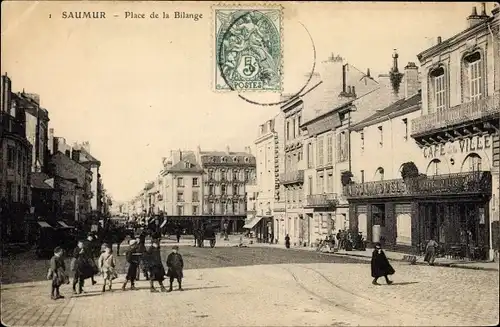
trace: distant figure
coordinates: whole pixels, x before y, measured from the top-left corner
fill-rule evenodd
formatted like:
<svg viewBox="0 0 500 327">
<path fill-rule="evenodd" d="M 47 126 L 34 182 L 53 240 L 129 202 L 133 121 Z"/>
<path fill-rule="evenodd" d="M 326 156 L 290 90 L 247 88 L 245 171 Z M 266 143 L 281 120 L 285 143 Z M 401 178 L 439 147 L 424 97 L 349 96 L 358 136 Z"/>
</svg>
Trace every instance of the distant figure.
<svg viewBox="0 0 500 327">
<path fill-rule="evenodd" d="M 181 232 L 180 228 L 177 228 L 176 231 L 176 235 L 177 243 L 181 242 L 180 241 L 181 236 Z"/>
<path fill-rule="evenodd" d="M 388 279 L 388 275 L 392 275 L 396 272 L 389 262 L 384 252 L 381 248 L 380 243 L 377 243 L 373 252 L 371 262 L 371 274 L 373 278 L 372 284 L 379 285 L 377 282 L 378 278 L 384 277 L 388 285 L 394 283 Z"/>
<path fill-rule="evenodd" d="M 177 279 L 179 290 L 183 292 L 182 285 L 183 272 L 184 264 L 182 255 L 178 253 L 179 246 L 173 246 L 172 251 L 173 252 L 168 255 L 166 263 L 168 270 L 167 275 L 170 279 L 170 286 L 168 291 L 171 292 L 173 289 L 173 283 L 174 279 Z"/>
<path fill-rule="evenodd" d="M 426 246 L 425 253 L 424 261 L 429 263 L 430 266 L 434 265 L 434 263 L 436 256 L 437 249 L 439 245 L 438 244 L 432 237 L 427 244 Z"/>
<path fill-rule="evenodd" d="M 288 250 L 290 247 L 290 238 L 288 234 L 286 234 L 285 239 L 285 245 Z"/>
</svg>

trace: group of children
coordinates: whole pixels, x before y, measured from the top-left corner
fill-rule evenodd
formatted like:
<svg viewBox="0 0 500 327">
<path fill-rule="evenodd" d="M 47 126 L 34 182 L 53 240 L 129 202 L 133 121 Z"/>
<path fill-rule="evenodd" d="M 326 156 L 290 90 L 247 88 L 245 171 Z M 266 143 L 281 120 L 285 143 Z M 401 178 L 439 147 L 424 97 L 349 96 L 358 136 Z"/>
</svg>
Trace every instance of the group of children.
<svg viewBox="0 0 500 327">
<path fill-rule="evenodd" d="M 154 281 L 158 282 L 161 292 L 167 292 L 163 284 L 166 276 L 170 278 L 170 285 L 168 292 L 173 290 L 173 282 L 177 279 L 179 290 L 183 292 L 182 283 L 184 263 L 182 256 L 178 251 L 178 246 L 174 246 L 166 261 L 167 271 L 165 271 L 161 258 L 160 248 L 160 244 L 159 240 L 154 240 L 150 248 L 144 254 L 139 249 L 137 240 L 131 240 L 129 249 L 126 254 L 126 259 L 128 266 L 125 283 L 122 286 L 122 290 L 126 290 L 126 287 L 129 281 L 131 285 L 131 290 L 135 290 L 135 283 L 139 266 L 141 259 L 147 262 L 151 292 L 158 292 L 154 286 Z M 59 289 L 62 284 L 69 284 L 69 277 L 66 271 L 66 266 L 64 260 L 64 250 L 60 247 L 56 247 L 54 251 L 54 255 L 51 259 L 47 279 L 52 280 L 51 299 L 55 300 L 65 298 L 60 293 Z M 102 288 L 102 292 L 112 289 L 112 283 L 118 276 L 116 269 L 116 262 L 110 245 L 104 243 L 102 252 L 98 260 L 98 271 L 102 275 L 104 283 Z M 79 272 L 74 271 L 74 277 L 76 283 L 82 278 Z M 84 284 L 81 280 L 79 284 Z"/>
</svg>

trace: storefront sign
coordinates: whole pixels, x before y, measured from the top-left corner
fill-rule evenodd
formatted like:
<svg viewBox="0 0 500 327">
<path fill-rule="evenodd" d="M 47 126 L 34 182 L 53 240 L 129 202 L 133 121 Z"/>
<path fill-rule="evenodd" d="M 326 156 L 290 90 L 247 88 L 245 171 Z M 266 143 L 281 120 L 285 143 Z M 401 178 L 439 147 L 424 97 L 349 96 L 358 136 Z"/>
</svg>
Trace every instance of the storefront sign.
<svg viewBox="0 0 500 327">
<path fill-rule="evenodd" d="M 451 155 L 457 153 L 468 154 L 472 152 L 480 151 L 491 148 L 492 140 L 492 135 L 481 135 L 459 140 L 454 142 L 449 142 L 442 144 L 428 146 L 423 148 L 423 154 L 426 159 L 448 155 Z"/>
<path fill-rule="evenodd" d="M 394 195 L 400 195 L 406 193 L 406 186 L 403 180 L 390 180 L 383 183 L 377 182 L 371 182 L 359 184 L 353 184 L 349 185 L 349 196 L 353 197 L 372 196 L 381 196 L 379 197 Z"/>
</svg>

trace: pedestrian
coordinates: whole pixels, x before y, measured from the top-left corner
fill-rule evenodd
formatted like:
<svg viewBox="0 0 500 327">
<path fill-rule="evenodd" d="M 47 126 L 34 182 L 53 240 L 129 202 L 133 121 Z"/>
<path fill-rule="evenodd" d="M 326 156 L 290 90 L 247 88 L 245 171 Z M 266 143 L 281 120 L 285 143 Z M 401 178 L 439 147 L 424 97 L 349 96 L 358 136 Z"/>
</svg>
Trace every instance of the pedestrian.
<svg viewBox="0 0 500 327">
<path fill-rule="evenodd" d="M 177 243 L 181 242 L 180 241 L 181 236 L 181 232 L 180 228 L 177 228 L 176 231 L 176 235 Z"/>
<path fill-rule="evenodd" d="M 95 271 L 99 271 L 96 264 L 94 258 L 100 255 L 100 252 L 98 255 L 98 250 L 97 241 L 92 234 L 88 234 L 87 241 L 84 245 L 85 249 L 86 248 L 84 252 L 88 260 L 88 263 L 92 266 Z M 97 283 L 94 278 L 94 274 L 90 276 L 92 284 L 93 285 L 97 284 Z"/>
<path fill-rule="evenodd" d="M 289 234 L 286 234 L 285 239 L 285 245 L 288 250 L 290 247 L 290 239 Z"/>
<path fill-rule="evenodd" d="M 378 278 L 384 277 L 388 285 L 394 283 L 388 279 L 388 275 L 392 275 L 396 272 L 389 262 L 384 252 L 381 247 L 381 243 L 376 243 L 375 248 L 372 255 L 371 264 L 371 274 L 373 278 L 372 284 L 379 285 L 377 282 Z"/>
<path fill-rule="evenodd" d="M 335 238 L 333 234 L 331 235 L 330 236 L 330 251 L 336 252 L 335 251 Z"/>
<path fill-rule="evenodd" d="M 154 281 L 157 281 L 159 283 L 161 291 L 165 293 L 166 289 L 163 284 L 165 274 L 165 270 L 161 260 L 160 241 L 156 241 L 151 244 L 151 246 L 148 250 L 148 255 L 147 257 L 149 262 L 148 267 L 149 265 L 150 281 L 150 288 L 151 292 L 158 292 L 154 287 Z"/>
<path fill-rule="evenodd" d="M 168 256 L 166 263 L 168 270 L 167 275 L 170 279 L 170 286 L 168 291 L 171 292 L 173 289 L 173 282 L 175 278 L 178 282 L 179 290 L 183 292 L 182 285 L 183 272 L 184 264 L 182 256 L 179 252 L 178 254 L 179 246 L 173 246 L 172 251 Z"/>
<path fill-rule="evenodd" d="M 127 272 L 126 279 L 122 286 L 122 290 L 126 290 L 127 283 L 130 281 L 131 285 L 131 290 L 136 290 L 135 285 L 136 278 L 139 265 L 140 257 L 141 254 L 137 252 L 138 248 L 138 242 L 134 239 L 129 242 L 129 248 L 126 254 L 126 260 L 129 265 Z"/>
<path fill-rule="evenodd" d="M 89 250 L 85 246 L 83 241 L 78 241 L 77 246 L 73 252 L 73 258 L 71 262 L 71 270 L 73 273 L 73 282 L 72 286 L 74 294 L 80 294 L 84 292 L 83 288 L 84 284 L 84 280 L 94 275 L 93 267 L 89 264 L 88 259 L 89 254 L 85 253 Z M 78 292 L 76 287 L 78 283 Z"/>
<path fill-rule="evenodd" d="M 430 266 L 434 265 L 434 263 L 436 256 L 437 249 L 439 245 L 438 244 L 435 240 L 431 237 L 426 246 L 425 253 L 424 261 L 429 263 Z"/>
<path fill-rule="evenodd" d="M 138 244 L 137 251 L 140 255 L 139 257 L 140 269 L 137 270 L 137 275 L 136 280 L 140 280 L 140 272 L 142 271 L 143 274 L 146 280 L 149 280 L 149 274 L 148 261 L 146 257 L 147 256 L 146 245 L 145 246 L 146 235 L 147 235 L 144 230 L 140 235 L 138 239 Z"/>
<path fill-rule="evenodd" d="M 104 252 L 100 256 L 98 262 L 100 271 L 103 277 L 103 281 L 104 283 L 101 291 L 105 293 L 107 284 L 110 292 L 112 288 L 112 281 L 118 277 L 115 269 L 116 266 L 111 246 L 105 243 L 104 248 Z"/>
<path fill-rule="evenodd" d="M 337 234 L 336 236 L 338 243 L 338 249 L 340 250 L 342 249 L 343 241 L 343 237 L 342 233 L 343 234 L 341 229 L 339 229 Z"/>
<path fill-rule="evenodd" d="M 60 247 L 56 247 L 54 250 L 54 254 L 50 261 L 50 266 L 47 278 L 52 281 L 51 288 L 51 299 L 54 300 L 65 298 L 60 293 L 59 287 L 64 284 L 69 284 L 69 278 L 66 272 L 66 268 L 63 256 L 65 251 Z"/>
</svg>

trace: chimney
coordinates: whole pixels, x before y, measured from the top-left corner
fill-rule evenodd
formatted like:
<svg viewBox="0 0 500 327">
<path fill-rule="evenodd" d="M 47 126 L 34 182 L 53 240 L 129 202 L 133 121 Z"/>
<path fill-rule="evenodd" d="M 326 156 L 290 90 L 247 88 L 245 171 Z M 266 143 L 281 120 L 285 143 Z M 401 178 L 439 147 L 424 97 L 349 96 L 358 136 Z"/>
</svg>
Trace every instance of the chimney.
<svg viewBox="0 0 500 327">
<path fill-rule="evenodd" d="M 351 90 L 352 94 L 353 97 L 357 97 L 356 96 L 355 86 L 352 86 Z"/>
<path fill-rule="evenodd" d="M 442 43 L 442 39 L 441 36 L 438 36 L 437 39 L 437 43 L 438 45 Z"/>
<path fill-rule="evenodd" d="M 499 14 L 500 12 L 500 5 L 497 3 L 495 3 L 495 5 L 491 12 L 492 15 L 495 16 Z"/>
<path fill-rule="evenodd" d="M 73 149 L 72 152 L 72 156 L 71 154 L 72 159 L 76 162 L 80 162 L 80 150 L 77 150 Z"/>
<path fill-rule="evenodd" d="M 347 86 L 347 93 L 349 97 L 352 93 L 351 92 L 351 86 Z"/>
<path fill-rule="evenodd" d="M 9 77 L 8 78 L 7 73 L 1 77 L 1 103 L 0 112 L 10 112 L 11 104 L 11 95 L 12 91 L 11 86 L 11 81 Z"/>
<path fill-rule="evenodd" d="M 348 91 L 346 89 L 347 77 L 346 72 L 347 64 L 344 64 L 342 67 L 342 91 L 344 94 Z"/>
<path fill-rule="evenodd" d="M 488 16 L 486 12 L 486 4 L 487 3 L 483 2 L 481 4 L 481 16 L 486 17 Z"/>
<path fill-rule="evenodd" d="M 371 77 L 370 68 L 368 68 L 367 71 L 366 75 L 368 76 L 366 77 Z"/>
<path fill-rule="evenodd" d="M 399 56 L 396 49 L 394 49 L 394 52 L 392 56 L 393 58 L 393 66 L 390 71 L 389 75 L 393 93 L 394 101 L 395 101 L 399 100 L 399 93 L 400 85 L 402 80 L 403 74 L 400 73 L 398 67 L 398 58 Z"/>
<path fill-rule="evenodd" d="M 407 66 L 405 67 L 404 74 L 404 88 L 405 94 L 404 92 L 405 99 L 407 99 L 416 94 L 420 88 L 420 85 L 418 68 L 415 63 L 416 62 L 408 62 Z"/>
<path fill-rule="evenodd" d="M 178 150 L 179 156 L 179 161 L 181 161 L 183 156 L 182 150 L 180 149 Z"/>
<path fill-rule="evenodd" d="M 226 152 L 229 156 L 230 152 L 230 147 L 228 146 L 226 146 Z"/>
<path fill-rule="evenodd" d="M 477 8 L 474 6 L 472 9 L 471 15 L 470 15 L 467 17 L 468 25 L 469 28 L 477 25 L 483 22 L 488 16 L 484 17 L 486 16 L 478 15 L 477 12 Z"/>
<path fill-rule="evenodd" d="M 49 152 L 51 155 L 54 154 L 54 128 L 49 128 L 48 139 L 48 148 Z"/>
</svg>

